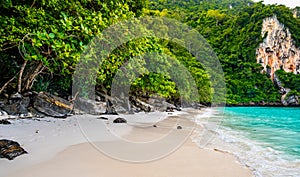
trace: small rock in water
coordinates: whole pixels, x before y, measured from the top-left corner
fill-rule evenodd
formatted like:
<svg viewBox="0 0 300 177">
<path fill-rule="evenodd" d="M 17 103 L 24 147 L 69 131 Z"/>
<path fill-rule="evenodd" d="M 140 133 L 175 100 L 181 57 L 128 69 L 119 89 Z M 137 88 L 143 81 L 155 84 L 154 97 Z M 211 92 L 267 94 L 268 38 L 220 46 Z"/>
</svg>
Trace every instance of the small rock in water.
<svg viewBox="0 0 300 177">
<path fill-rule="evenodd" d="M 6 158 L 10 160 L 12 160 L 16 157 L 27 153 L 20 145 L 19 143 L 11 140 L 2 139 L 1 141 L 0 139 L 0 158 Z"/>
<path fill-rule="evenodd" d="M 126 119 L 122 118 L 118 118 L 114 120 L 113 123 L 127 123 Z"/>
<path fill-rule="evenodd" d="M 7 120 L 0 120 L 0 124 L 7 125 L 12 123 Z"/>
<path fill-rule="evenodd" d="M 182 129 L 182 127 L 181 126 L 177 126 L 177 129 Z"/>
<path fill-rule="evenodd" d="M 153 127 L 157 127 L 157 125 L 153 125 Z"/>
</svg>

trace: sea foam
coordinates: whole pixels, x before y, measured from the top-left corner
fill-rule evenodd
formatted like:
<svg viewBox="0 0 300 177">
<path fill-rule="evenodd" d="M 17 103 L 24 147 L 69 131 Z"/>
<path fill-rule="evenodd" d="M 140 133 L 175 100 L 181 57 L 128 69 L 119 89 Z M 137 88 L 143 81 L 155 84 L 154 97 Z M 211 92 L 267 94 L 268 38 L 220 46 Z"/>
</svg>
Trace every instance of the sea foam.
<svg viewBox="0 0 300 177">
<path fill-rule="evenodd" d="M 205 114 L 198 116 L 196 120 L 196 123 L 206 130 L 196 130 L 197 134 L 193 136 L 193 141 L 203 148 L 214 149 L 218 149 L 234 155 L 238 161 L 252 170 L 254 176 L 261 177 L 293 177 L 300 176 L 300 161 L 299 156 L 290 154 L 285 151 L 280 150 L 281 148 L 269 142 L 273 138 L 266 138 L 264 142 L 260 139 L 256 140 L 254 135 L 262 136 L 266 132 L 258 130 L 246 126 L 245 128 L 238 127 L 240 118 L 248 115 L 234 114 L 228 114 L 227 109 L 224 114 L 224 110 L 216 109 L 208 109 Z M 260 117 L 255 120 L 259 126 L 263 126 L 258 122 L 260 121 L 265 124 L 271 120 L 265 120 L 264 117 Z M 209 136 L 209 142 L 203 145 L 203 140 L 205 136 Z M 282 131 L 286 131 L 285 134 L 295 134 L 284 129 Z M 268 133 L 272 132 L 269 127 L 266 126 L 267 132 Z M 214 124 L 215 126 L 210 127 L 209 124 Z M 282 139 L 276 137 L 278 142 Z M 239 108 L 242 109 L 252 109 L 250 108 Z M 210 132 L 209 135 L 204 132 Z M 282 146 L 286 146 L 283 143 Z"/>
</svg>

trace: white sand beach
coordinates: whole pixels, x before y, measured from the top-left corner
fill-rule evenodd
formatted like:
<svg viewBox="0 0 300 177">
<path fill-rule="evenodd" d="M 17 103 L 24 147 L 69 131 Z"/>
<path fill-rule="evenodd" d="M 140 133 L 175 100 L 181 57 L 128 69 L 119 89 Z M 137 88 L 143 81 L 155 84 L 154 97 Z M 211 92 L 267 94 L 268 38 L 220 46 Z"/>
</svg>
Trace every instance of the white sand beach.
<svg viewBox="0 0 300 177">
<path fill-rule="evenodd" d="M 201 176 L 206 177 L 230 177 L 234 176 L 245 177 L 249 177 L 252 175 L 250 170 L 238 163 L 235 157 L 227 153 L 206 149 L 199 148 L 189 137 L 195 124 L 188 119 L 190 115 L 185 111 L 172 113 L 142 113 L 131 115 L 107 116 L 76 115 L 63 119 L 46 118 L 33 120 L 14 120 L 11 125 L 0 125 L 0 139 L 11 139 L 19 142 L 28 153 L 18 157 L 12 161 L 5 159 L 0 159 L 0 177 L 15 177 L 19 176 L 26 177 L 80 177 L 84 176 L 93 177 L 99 176 L 112 177 L 120 176 L 125 177 L 139 176 L 154 177 L 182 176 L 197 177 Z M 113 124 L 112 121 L 117 117 L 122 117 L 127 120 L 127 124 Z M 194 115 L 206 113 L 204 111 L 194 112 Z M 99 117 L 108 117 L 108 120 L 99 119 Z M 176 129 L 179 125 L 181 129 Z"/>
</svg>

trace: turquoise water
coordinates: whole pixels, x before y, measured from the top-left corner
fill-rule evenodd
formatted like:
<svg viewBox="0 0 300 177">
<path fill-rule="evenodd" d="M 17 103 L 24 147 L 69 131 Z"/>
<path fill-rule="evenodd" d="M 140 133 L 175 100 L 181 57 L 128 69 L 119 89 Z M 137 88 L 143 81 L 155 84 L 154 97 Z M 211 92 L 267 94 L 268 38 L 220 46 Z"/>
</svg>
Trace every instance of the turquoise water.
<svg viewBox="0 0 300 177">
<path fill-rule="evenodd" d="M 225 110 L 225 114 L 222 125 L 233 129 L 245 132 L 247 134 L 246 137 L 260 142 L 265 143 L 265 146 L 270 146 L 274 149 L 285 153 L 286 155 L 296 159 L 300 159 L 300 108 L 284 108 L 262 107 L 227 107 Z"/>
<path fill-rule="evenodd" d="M 227 107 L 225 108 L 209 109 L 202 115 L 197 118 L 196 123 L 204 127 L 205 131 L 194 138 L 194 141 L 202 147 L 204 146 L 210 149 L 219 149 L 230 153 L 237 157 L 238 161 L 252 170 L 255 177 L 300 177 L 300 108 L 258 107 Z M 202 143 L 205 137 L 213 137 L 209 143 L 205 144 Z"/>
</svg>

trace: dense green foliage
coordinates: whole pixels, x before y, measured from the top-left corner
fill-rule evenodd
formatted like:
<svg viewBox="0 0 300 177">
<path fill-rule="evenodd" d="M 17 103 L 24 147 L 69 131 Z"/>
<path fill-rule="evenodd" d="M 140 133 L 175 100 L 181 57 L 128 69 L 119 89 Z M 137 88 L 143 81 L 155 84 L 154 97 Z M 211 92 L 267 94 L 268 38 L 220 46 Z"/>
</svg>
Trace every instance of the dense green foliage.
<svg viewBox="0 0 300 177">
<path fill-rule="evenodd" d="M 300 75 L 296 75 L 292 73 L 287 73 L 282 70 L 278 70 L 277 72 L 276 70 L 276 74 L 281 82 L 283 87 L 291 89 L 291 90 L 290 94 L 299 95 L 300 95 Z"/>
<path fill-rule="evenodd" d="M 81 54 L 85 47 L 91 40 L 94 37 L 101 34 L 101 31 L 110 25 L 120 20 L 130 18 L 139 15 L 146 4 L 145 1 L 95 1 L 91 0 L 71 1 L 43 0 L 25 1 L 21 0 L 17 1 L 6 0 L 5 3 L 0 5 L 2 12 L 0 17 L 1 27 L 0 35 L 1 59 L 6 65 L 1 65 L 11 72 L 8 76 L 3 71 L 2 76 L 1 85 L 15 74 L 19 69 L 23 60 L 31 61 L 26 67 L 28 72 L 34 71 L 37 65 L 41 62 L 44 67 L 43 74 L 36 78 L 38 80 L 33 87 L 36 89 L 45 89 L 49 91 L 51 89 L 55 91 L 62 90 L 66 91 L 70 90 L 72 79 L 72 74 Z"/>
<path fill-rule="evenodd" d="M 280 100 L 280 96 L 276 88 L 267 75 L 260 74 L 262 67 L 256 63 L 256 59 L 255 55 L 256 49 L 262 41 L 261 30 L 263 19 L 274 15 L 291 30 L 293 39 L 299 44 L 299 37 L 300 19 L 293 18 L 292 10 L 284 6 L 266 5 L 246 0 L 209 0 L 205 1 L 197 0 L 189 1 L 151 1 L 151 6 L 152 10 L 159 9 L 163 11 L 168 11 L 167 14 L 172 17 L 182 21 L 195 28 L 206 38 L 218 56 L 222 64 L 225 75 L 227 86 L 227 103 L 232 104 L 241 103 L 258 102 L 262 101 L 269 102 L 275 102 Z"/>
<path fill-rule="evenodd" d="M 159 0 L 146 1 L 138 0 L 114 0 L 110 1 L 102 0 L 82 0 L 72 1 L 42 0 L 5 0 L 0 5 L 1 10 L 0 21 L 0 57 L 1 61 L 0 72 L 1 77 L 0 86 L 2 86 L 14 76 L 17 76 L 9 84 L 5 92 L 17 91 L 18 79 L 24 65 L 24 72 L 22 76 L 22 91 L 31 90 L 56 92 L 60 94 L 71 94 L 72 75 L 83 51 L 94 37 L 101 35 L 106 28 L 122 20 L 145 15 L 174 18 L 194 28 L 206 39 L 213 49 L 221 62 L 224 71 L 227 90 L 227 103 L 231 104 L 255 102 L 275 102 L 281 100 L 277 89 L 267 75 L 259 73 L 263 68 L 256 63 L 255 50 L 263 39 L 261 35 L 262 22 L 264 18 L 272 16 L 276 14 L 279 20 L 289 28 L 296 43 L 300 47 L 300 18 L 293 18 L 292 10 L 284 6 L 270 5 L 265 5 L 261 3 L 255 3 L 250 0 L 191 0 L 187 1 Z M 115 49 L 98 69 L 98 73 L 96 83 L 97 91 L 102 92 L 111 89 L 112 80 L 120 67 L 126 62 L 148 52 L 164 53 L 171 57 L 179 60 L 193 76 L 198 87 L 201 102 L 210 102 L 212 90 L 209 76 L 201 64 L 185 49 L 167 40 L 146 37 L 127 42 Z M 146 72 L 132 83 L 132 91 L 146 93 L 159 93 L 166 97 L 179 97 L 178 89 L 169 75 L 164 75 L 157 73 Z M 299 93 L 299 79 L 295 75 L 278 72 L 279 77 L 285 85 Z M 163 57 L 159 59 L 163 61 L 167 58 Z M 169 31 L 165 27 L 162 31 Z M 146 34 L 152 31 L 145 31 Z"/>
</svg>

